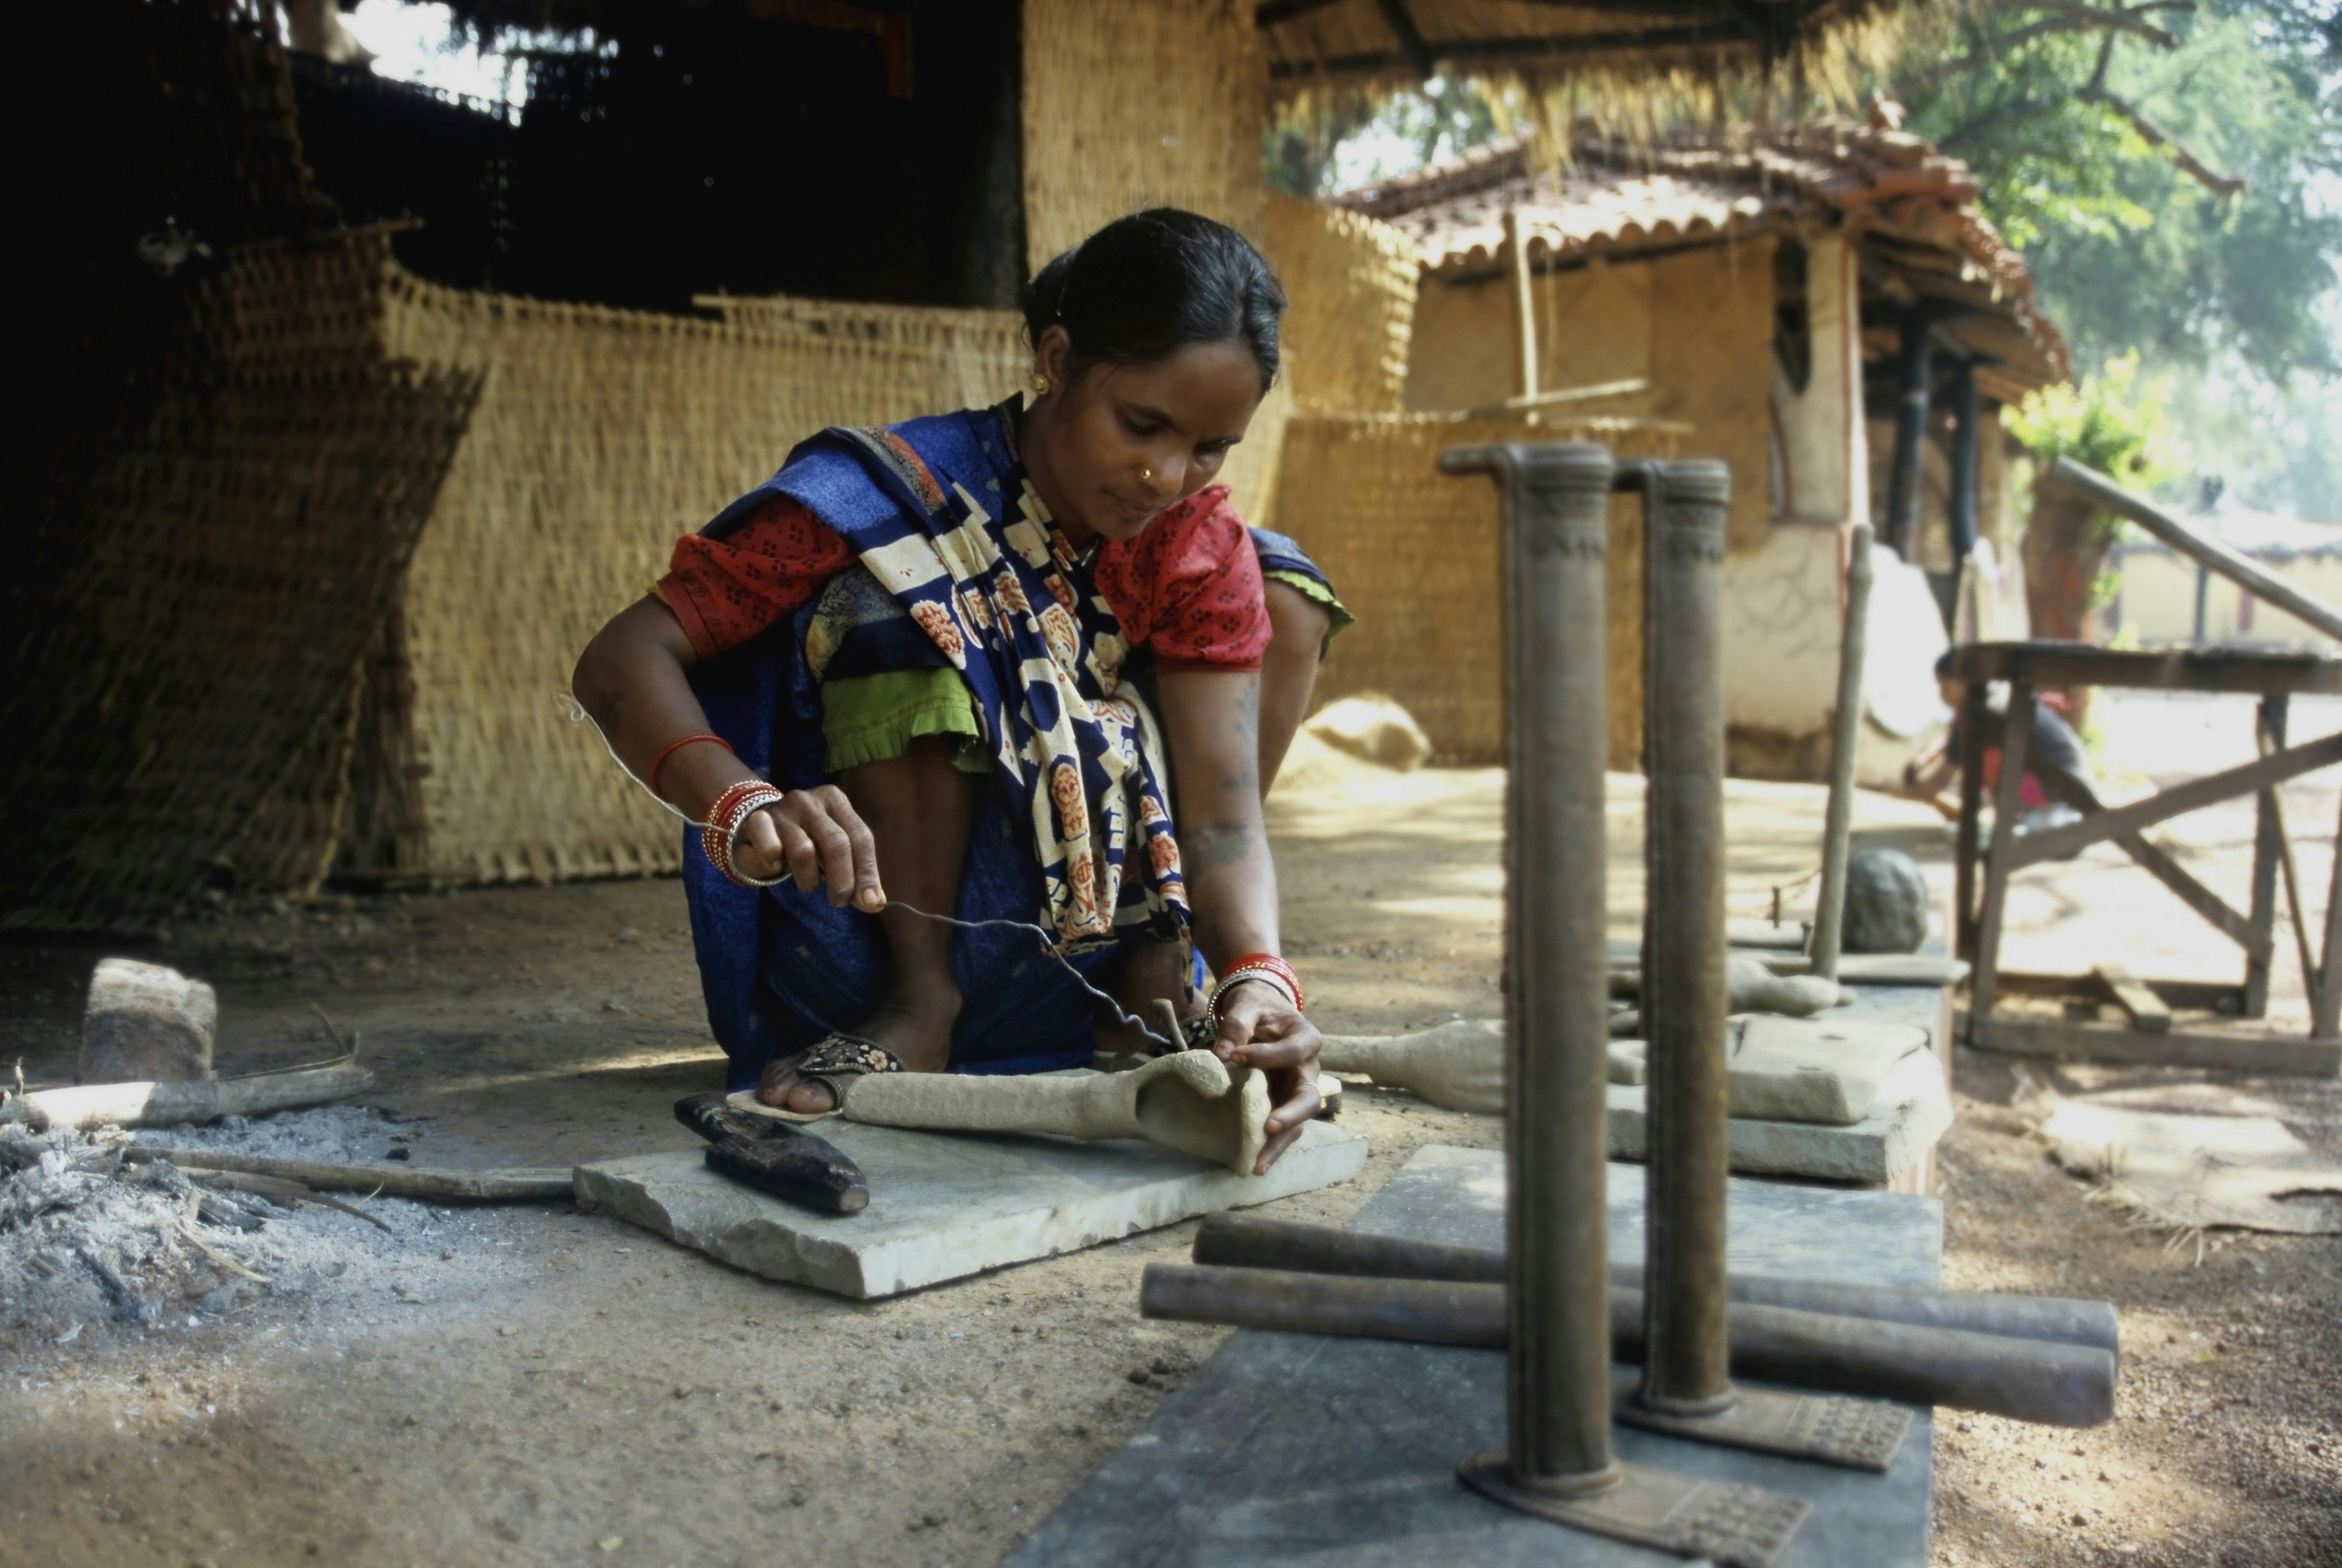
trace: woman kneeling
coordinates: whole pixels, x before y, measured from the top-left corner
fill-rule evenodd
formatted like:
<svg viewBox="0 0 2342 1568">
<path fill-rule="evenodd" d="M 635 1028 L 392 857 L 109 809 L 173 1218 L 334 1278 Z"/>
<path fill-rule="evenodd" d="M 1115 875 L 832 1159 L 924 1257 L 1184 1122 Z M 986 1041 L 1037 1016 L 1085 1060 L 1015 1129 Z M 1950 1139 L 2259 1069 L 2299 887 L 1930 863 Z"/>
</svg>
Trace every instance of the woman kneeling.
<svg viewBox="0 0 2342 1568">
<path fill-rule="evenodd" d="M 655 593 L 613 618 L 580 657 L 575 687 L 631 771 L 706 829 L 685 859 L 694 935 L 714 1033 L 731 1056 L 732 1085 L 801 1115 L 832 1112 L 865 1071 L 1026 1073 L 1089 1064 L 1099 1036 L 1124 1049 L 1163 999 L 1226 1062 L 1266 1071 L 1273 1102 L 1263 1172 L 1317 1111 L 1317 1034 L 1279 950 L 1276 884 L 1261 804 L 1306 708 L 1324 641 L 1349 617 L 1293 542 L 1246 528 L 1214 480 L 1274 380 L 1283 294 L 1258 253 L 1225 225 L 1167 208 L 1120 219 L 1050 265 L 1025 291 L 1035 397 L 882 427 L 828 430 L 796 447 L 778 473 L 681 543 Z M 1222 979 L 1208 1000 L 1195 984 L 1190 943 Z M 1116 1003 L 1101 1020 L 1091 985 Z"/>
</svg>

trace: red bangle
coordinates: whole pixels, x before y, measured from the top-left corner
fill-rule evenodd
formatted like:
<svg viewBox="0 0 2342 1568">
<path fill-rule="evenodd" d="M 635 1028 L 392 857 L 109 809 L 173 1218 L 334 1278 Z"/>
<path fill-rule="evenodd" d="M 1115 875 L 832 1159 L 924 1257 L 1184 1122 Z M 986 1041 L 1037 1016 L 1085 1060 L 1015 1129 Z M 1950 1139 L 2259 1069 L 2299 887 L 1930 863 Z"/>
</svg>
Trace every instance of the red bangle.
<svg viewBox="0 0 2342 1568">
<path fill-rule="evenodd" d="M 786 794 L 758 778 L 732 785 L 715 803 L 701 834 L 704 854 L 717 871 L 739 886 L 758 887 L 776 885 L 779 879 L 768 882 L 745 877 L 733 866 L 732 851 L 736 836 L 747 818 L 758 811 L 781 803 Z"/>
<path fill-rule="evenodd" d="M 1224 987 L 1240 976 L 1249 973 L 1266 973 L 1275 975 L 1291 988 L 1296 1012 L 1306 1013 L 1306 1004 L 1297 974 L 1285 960 L 1276 954 L 1256 953 L 1241 956 L 1230 964 L 1221 976 L 1220 985 Z"/>
<path fill-rule="evenodd" d="M 659 775 L 665 763 L 678 749 L 696 743 L 706 742 L 719 744 L 728 752 L 733 752 L 732 744 L 720 736 L 707 732 L 684 735 L 670 743 L 659 751 L 651 763 L 647 772 L 646 784 L 652 794 L 663 799 L 658 788 Z"/>
</svg>

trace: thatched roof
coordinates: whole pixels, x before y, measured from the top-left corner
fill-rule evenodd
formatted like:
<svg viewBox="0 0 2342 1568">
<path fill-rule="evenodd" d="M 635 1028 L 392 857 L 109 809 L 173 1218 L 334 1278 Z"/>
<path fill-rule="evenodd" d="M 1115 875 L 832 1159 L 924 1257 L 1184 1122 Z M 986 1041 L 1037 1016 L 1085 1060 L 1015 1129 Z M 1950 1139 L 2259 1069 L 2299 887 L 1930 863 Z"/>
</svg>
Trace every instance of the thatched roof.
<svg viewBox="0 0 2342 1568">
<path fill-rule="evenodd" d="M 2067 348 L 2057 325 L 2033 304 L 2034 285 L 2021 258 L 1972 205 L 1977 186 L 1967 165 L 1908 134 L 1830 117 L 1726 138 L 1686 133 L 1641 145 L 1624 143 L 1582 125 L 1573 138 L 1571 165 L 1558 174 L 1539 168 L 1526 143 L 1504 141 L 1337 199 L 1343 206 L 1377 217 L 1410 237 L 1427 275 L 1455 278 L 1508 265 L 1503 215 L 1517 208 L 1532 265 L 1556 265 L 1774 233 L 1847 232 L 1861 241 L 1867 295 L 1894 304 L 1933 302 L 1945 312 L 1942 335 L 1989 365 L 1994 394 L 2007 400 L 2068 375 Z"/>
<path fill-rule="evenodd" d="M 1266 38 L 1273 82 L 1354 81 L 1415 82 L 1439 71 L 1536 77 L 1593 67 L 1616 71 L 1714 70 L 1802 57 L 1846 29 L 1897 8 L 1893 0 L 1266 0 L 1254 14 Z"/>
<path fill-rule="evenodd" d="M 1271 82 L 1286 86 L 1413 84 L 1442 70 L 1534 78 L 1594 67 L 1629 74 L 1688 69 L 1700 74 L 1805 56 L 1850 26 L 1899 8 L 1899 0 L 1257 0 L 1249 7 L 1265 45 Z M 662 16 L 677 9 L 874 31 L 884 13 L 910 9 L 876 0 L 451 0 L 456 17 L 470 25 L 490 28 L 594 30 L 615 37 L 658 26 Z"/>
</svg>

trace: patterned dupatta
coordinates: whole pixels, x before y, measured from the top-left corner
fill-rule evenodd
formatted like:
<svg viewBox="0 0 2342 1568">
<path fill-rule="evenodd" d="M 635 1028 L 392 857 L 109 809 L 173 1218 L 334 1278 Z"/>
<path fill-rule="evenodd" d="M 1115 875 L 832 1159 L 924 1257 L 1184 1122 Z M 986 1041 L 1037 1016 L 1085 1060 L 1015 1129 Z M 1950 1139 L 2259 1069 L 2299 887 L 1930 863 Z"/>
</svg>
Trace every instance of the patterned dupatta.
<svg viewBox="0 0 2342 1568">
<path fill-rule="evenodd" d="M 1110 944 L 1118 928 L 1146 926 L 1167 937 L 1186 923 L 1187 904 L 1168 805 L 1161 729 L 1142 694 L 1120 674 L 1128 649 L 1111 607 L 1092 584 L 1086 557 L 1075 552 L 1032 487 L 1016 451 L 1016 401 L 881 427 L 832 427 L 795 448 L 777 474 L 719 514 L 706 532 L 718 538 L 776 495 L 795 498 L 838 533 L 959 674 L 975 695 L 1000 786 L 1023 805 L 1046 899 L 1036 918 L 1070 952 Z"/>
</svg>

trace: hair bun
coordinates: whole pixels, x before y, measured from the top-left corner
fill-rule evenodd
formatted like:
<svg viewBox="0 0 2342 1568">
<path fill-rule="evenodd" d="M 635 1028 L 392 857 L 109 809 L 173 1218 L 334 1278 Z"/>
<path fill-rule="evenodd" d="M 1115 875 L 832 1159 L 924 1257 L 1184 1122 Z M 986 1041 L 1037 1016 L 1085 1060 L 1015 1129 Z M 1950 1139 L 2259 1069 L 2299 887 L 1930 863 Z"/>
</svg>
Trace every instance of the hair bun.
<svg viewBox="0 0 2342 1568">
<path fill-rule="evenodd" d="M 1255 247 L 1229 226 L 1178 208 L 1153 208 L 1116 220 L 1049 262 L 1020 292 L 1020 305 L 1034 345 L 1052 325 L 1064 327 L 1071 342 L 1066 378 L 1076 382 L 1093 363 L 1153 364 L 1194 343 L 1242 341 L 1258 361 L 1264 391 L 1279 370 L 1279 322 L 1286 299 L 1272 270 Z"/>
</svg>

